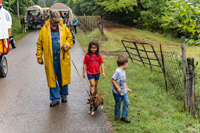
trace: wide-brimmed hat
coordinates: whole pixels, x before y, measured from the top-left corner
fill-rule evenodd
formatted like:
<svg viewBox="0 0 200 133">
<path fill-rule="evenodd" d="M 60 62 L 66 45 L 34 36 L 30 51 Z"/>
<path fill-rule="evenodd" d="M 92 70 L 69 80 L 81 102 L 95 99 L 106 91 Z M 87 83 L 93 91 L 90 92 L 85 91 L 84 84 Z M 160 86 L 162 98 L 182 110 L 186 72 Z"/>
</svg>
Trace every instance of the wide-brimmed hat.
<svg viewBox="0 0 200 133">
<path fill-rule="evenodd" d="M 52 18 L 55 22 L 59 22 L 61 20 L 60 13 L 58 11 L 54 11 L 52 12 L 51 13 L 51 20 Z"/>
</svg>

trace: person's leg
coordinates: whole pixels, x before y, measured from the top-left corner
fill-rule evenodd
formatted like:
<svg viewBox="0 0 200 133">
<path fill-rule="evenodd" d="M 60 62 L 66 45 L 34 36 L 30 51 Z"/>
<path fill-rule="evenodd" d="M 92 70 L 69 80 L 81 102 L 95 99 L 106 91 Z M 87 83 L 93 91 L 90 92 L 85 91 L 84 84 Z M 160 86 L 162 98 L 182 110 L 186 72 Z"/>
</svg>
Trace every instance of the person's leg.
<svg viewBox="0 0 200 133">
<path fill-rule="evenodd" d="M 55 101 L 59 101 L 61 97 L 60 94 L 59 87 L 56 81 L 55 80 L 56 84 L 56 88 L 50 88 L 50 99 L 52 102 Z M 57 75 L 57 61 L 55 57 L 55 56 L 54 54 L 53 63 L 53 64 L 55 76 Z"/>
<path fill-rule="evenodd" d="M 95 89 L 95 79 L 91 79 L 89 80 L 90 84 L 90 91 L 91 95 L 94 95 Z"/>
<path fill-rule="evenodd" d="M 67 102 L 67 98 L 66 98 L 68 94 L 68 85 L 66 85 L 62 86 L 61 70 L 60 61 L 60 54 L 58 54 L 60 53 L 56 54 L 57 62 L 55 64 L 56 73 L 58 81 L 59 88 L 59 92 L 62 102 Z"/>
<path fill-rule="evenodd" d="M 93 96 L 95 91 L 95 76 L 90 74 L 87 74 L 88 79 L 90 83 L 90 95 Z"/>
<path fill-rule="evenodd" d="M 100 73 L 99 73 L 95 75 L 95 96 L 97 94 L 98 88 L 97 89 L 98 82 L 100 75 Z"/>
<path fill-rule="evenodd" d="M 129 103 L 128 94 L 126 93 L 123 97 L 122 101 L 123 103 L 123 109 L 122 116 L 123 118 L 127 118 L 128 117 Z"/>
<path fill-rule="evenodd" d="M 123 103 L 123 109 L 122 116 L 121 120 L 127 123 L 130 123 L 130 119 L 129 121 L 128 118 L 126 117 L 128 117 L 129 103 L 128 94 L 126 93 L 123 97 L 122 101 Z"/>
<path fill-rule="evenodd" d="M 116 119 L 119 119 L 121 115 L 121 108 L 120 110 L 121 104 L 121 96 L 118 94 L 113 93 L 113 94 L 115 101 L 115 115 Z"/>
<path fill-rule="evenodd" d="M 60 93 L 61 97 L 67 97 L 68 93 L 68 85 L 64 85 L 63 87 L 60 87 Z"/>
<path fill-rule="evenodd" d="M 95 80 L 95 86 L 94 91 L 94 95 L 96 95 L 98 90 L 97 86 L 98 84 L 98 80 Z"/>
<path fill-rule="evenodd" d="M 61 98 L 62 97 L 67 97 L 68 93 L 68 85 L 66 85 L 62 86 L 62 81 L 61 74 L 61 70 L 60 63 L 58 63 L 56 67 L 57 68 L 56 73 L 57 71 L 56 75 L 57 73 L 58 80 L 60 91 Z"/>
<path fill-rule="evenodd" d="M 60 98 L 59 88 L 56 82 L 56 88 L 50 88 L 50 99 L 52 102 L 55 101 L 59 102 Z"/>
<path fill-rule="evenodd" d="M 75 33 L 77 33 L 76 26 L 75 24 L 74 27 Z"/>
</svg>

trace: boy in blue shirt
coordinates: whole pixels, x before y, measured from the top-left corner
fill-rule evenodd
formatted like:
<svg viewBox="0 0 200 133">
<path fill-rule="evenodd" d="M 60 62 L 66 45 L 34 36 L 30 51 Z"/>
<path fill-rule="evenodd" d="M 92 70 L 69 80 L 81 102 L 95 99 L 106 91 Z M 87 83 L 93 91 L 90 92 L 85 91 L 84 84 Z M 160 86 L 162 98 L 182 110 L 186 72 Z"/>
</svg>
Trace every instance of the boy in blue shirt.
<svg viewBox="0 0 200 133">
<path fill-rule="evenodd" d="M 117 61 L 118 68 L 114 71 L 111 82 L 112 82 L 113 85 L 112 86 L 113 95 L 115 100 L 115 119 L 117 120 L 121 120 L 128 123 L 130 123 L 130 122 L 127 117 L 128 117 L 129 103 L 128 95 L 127 92 L 131 92 L 133 91 L 129 89 L 126 83 L 126 75 L 124 70 L 128 67 L 128 59 L 127 57 L 123 55 L 119 55 Z M 121 114 L 121 110 L 120 108 L 121 106 L 121 102 L 123 102 L 123 110 L 121 119 L 120 118 Z"/>
</svg>

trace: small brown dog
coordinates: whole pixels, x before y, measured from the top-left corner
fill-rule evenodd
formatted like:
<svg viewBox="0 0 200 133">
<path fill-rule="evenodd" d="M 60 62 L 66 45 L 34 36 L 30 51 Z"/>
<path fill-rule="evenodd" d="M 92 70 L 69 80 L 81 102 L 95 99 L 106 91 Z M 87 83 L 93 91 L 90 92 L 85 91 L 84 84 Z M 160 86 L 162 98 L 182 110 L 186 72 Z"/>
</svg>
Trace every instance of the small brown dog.
<svg viewBox="0 0 200 133">
<path fill-rule="evenodd" d="M 94 114 L 100 105 L 101 105 L 101 109 L 103 109 L 103 107 L 104 99 L 102 94 L 98 94 L 95 96 L 90 96 L 88 99 L 87 104 L 90 104 L 90 111 L 87 113 L 91 113 L 91 115 L 95 115 Z"/>
</svg>

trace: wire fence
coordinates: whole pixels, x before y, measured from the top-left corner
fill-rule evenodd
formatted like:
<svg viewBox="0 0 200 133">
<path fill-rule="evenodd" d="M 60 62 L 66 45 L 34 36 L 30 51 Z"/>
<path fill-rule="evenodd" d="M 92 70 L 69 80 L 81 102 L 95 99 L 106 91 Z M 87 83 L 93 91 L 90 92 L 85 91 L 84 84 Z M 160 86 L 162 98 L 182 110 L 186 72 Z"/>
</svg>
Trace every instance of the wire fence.
<svg viewBox="0 0 200 133">
<path fill-rule="evenodd" d="M 160 63 L 156 60 L 153 61 L 152 64 L 161 64 L 161 67 L 155 67 L 154 65 L 152 71 L 163 72 L 163 68 L 165 69 L 165 73 L 166 79 L 165 77 L 166 83 L 167 91 L 177 99 L 181 101 L 184 101 L 184 82 L 186 82 L 187 87 L 188 85 L 188 81 L 191 79 L 187 78 L 186 81 L 183 81 L 183 70 L 182 59 L 182 55 L 176 52 L 172 52 L 162 51 L 162 52 L 157 50 L 155 52 L 158 57 L 158 59 Z M 197 70 L 195 68 L 195 110 L 199 116 L 200 100 L 200 89 L 199 91 L 200 85 L 200 77 Z M 137 51 L 133 49 L 127 51 L 126 48 L 115 51 L 110 51 L 104 52 L 102 51 L 101 53 L 108 56 L 118 56 L 121 54 L 123 54 L 127 56 L 132 59 L 129 55 L 129 53 L 133 53 L 137 54 Z M 143 65 L 147 67 L 151 68 L 150 65 L 144 65 L 141 61 L 137 61 L 141 58 L 137 56 L 139 55 L 135 55 L 135 60 L 133 60 L 133 63 L 135 63 L 139 65 Z M 155 58 L 155 54 L 153 53 L 149 53 L 148 56 L 148 58 Z M 141 44 L 137 44 L 138 49 L 142 49 L 143 46 Z M 147 51 L 151 50 L 150 46 L 148 47 L 147 45 L 146 49 Z M 140 56 L 145 56 L 145 52 L 141 53 L 140 52 Z M 133 44 L 128 44 L 127 47 L 133 47 Z M 143 58 L 144 63 L 145 62 L 148 62 L 148 59 Z M 162 60 L 164 61 L 164 65 L 162 61 Z M 162 59 L 162 55 L 163 55 L 163 59 Z M 133 56 L 134 54 L 130 55 Z"/>
<path fill-rule="evenodd" d="M 170 52 L 162 51 L 162 52 L 164 59 L 164 66 L 163 66 L 165 69 L 166 78 L 168 91 L 178 99 L 181 100 L 183 100 L 183 78 L 182 63 L 182 59 L 180 54 L 176 52 Z M 159 58 L 160 61 L 161 59 L 161 55 L 160 51 L 157 51 L 158 55 L 160 55 Z"/>
<path fill-rule="evenodd" d="M 83 32 L 92 31 L 97 28 L 98 28 L 98 26 L 100 23 L 100 21 L 98 17 L 94 16 L 95 17 L 89 16 L 77 16 L 79 22 L 78 25 L 79 27 Z"/>
</svg>

